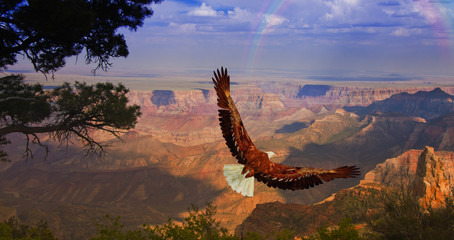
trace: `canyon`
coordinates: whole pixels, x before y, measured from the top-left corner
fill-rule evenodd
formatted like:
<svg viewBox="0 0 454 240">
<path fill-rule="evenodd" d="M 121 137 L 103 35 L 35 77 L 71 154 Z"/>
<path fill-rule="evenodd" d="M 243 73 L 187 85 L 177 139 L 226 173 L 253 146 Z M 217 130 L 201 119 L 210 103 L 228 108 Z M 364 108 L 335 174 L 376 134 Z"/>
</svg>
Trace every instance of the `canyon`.
<svg viewBox="0 0 454 240">
<path fill-rule="evenodd" d="M 438 151 L 454 151 L 454 113 L 444 110 L 452 106 L 453 86 L 429 86 L 425 85 L 396 88 L 369 86 L 345 86 L 321 84 L 304 84 L 296 82 L 249 82 L 232 85 L 232 96 L 238 108 L 250 136 L 259 149 L 276 152 L 273 161 L 289 165 L 331 168 L 346 165 L 358 165 L 364 175 L 357 179 L 338 180 L 307 190 L 290 192 L 269 188 L 257 182 L 254 198 L 246 198 L 228 188 L 222 173 L 223 165 L 235 163 L 223 139 L 218 123 L 216 97 L 210 83 L 202 84 L 202 88 L 181 90 L 130 91 L 129 96 L 131 104 L 140 104 L 143 113 L 135 129 L 125 133 L 120 141 L 104 133 L 95 133 L 96 137 L 109 145 L 107 155 L 102 158 L 86 156 L 84 150 L 76 145 L 62 146 L 50 140 L 46 141 L 50 150 L 49 155 L 45 158 L 44 149 L 34 145 L 34 158 L 26 160 L 20 157 L 24 147 L 22 138 L 12 135 L 8 151 L 12 159 L 12 163 L 0 163 L 0 216 L 17 215 L 29 221 L 41 218 L 49 222 L 59 237 L 68 236 L 72 239 L 85 239 L 95 231 L 91 219 L 101 218 L 106 212 L 113 216 L 119 216 L 127 228 L 134 228 L 144 223 L 162 224 L 170 217 L 178 221 L 184 217 L 191 203 L 202 207 L 209 201 L 218 208 L 217 218 L 232 232 L 253 212 L 275 202 L 295 206 L 307 206 L 321 201 L 342 189 L 347 189 L 371 178 L 371 170 L 375 171 L 374 179 L 386 178 L 392 175 L 379 174 L 377 169 L 388 160 L 413 152 L 415 156 L 426 146 L 434 147 Z M 408 96 L 417 97 L 421 102 L 412 106 L 412 111 L 393 108 L 389 112 L 388 101 L 405 102 Z M 434 117 L 429 110 L 437 110 L 438 116 Z"/>
<path fill-rule="evenodd" d="M 339 220 L 346 217 L 355 221 L 358 228 L 362 228 L 369 222 L 372 215 L 383 209 L 383 202 L 387 193 L 392 191 L 405 192 L 410 188 L 424 208 L 437 208 L 443 206 L 448 198 L 452 198 L 452 192 L 454 188 L 453 175 L 454 152 L 446 151 L 436 151 L 431 147 L 426 146 L 422 149 L 413 149 L 405 152 L 397 157 L 388 159 L 382 163 L 378 164 L 374 169 L 366 173 L 364 178 L 358 185 L 351 188 L 343 189 L 321 202 L 308 205 L 277 202 L 258 204 L 251 214 L 235 230 L 236 236 L 244 236 L 249 232 L 256 232 L 264 236 L 285 230 L 290 230 L 300 237 L 310 235 L 323 226 L 339 224 Z"/>
</svg>

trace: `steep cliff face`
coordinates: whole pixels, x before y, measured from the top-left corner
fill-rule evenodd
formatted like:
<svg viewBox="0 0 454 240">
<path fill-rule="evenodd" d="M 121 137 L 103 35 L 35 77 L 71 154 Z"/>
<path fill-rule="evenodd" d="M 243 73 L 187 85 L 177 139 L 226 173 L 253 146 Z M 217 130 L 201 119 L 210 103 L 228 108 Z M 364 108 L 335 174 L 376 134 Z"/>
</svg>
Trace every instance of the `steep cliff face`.
<svg viewBox="0 0 454 240">
<path fill-rule="evenodd" d="M 437 208 L 443 206 L 446 202 L 446 198 L 452 195 L 450 186 L 446 176 L 446 169 L 443 162 L 435 153 L 433 148 L 427 146 L 423 151 L 418 160 L 415 178 L 411 186 L 413 192 L 419 199 L 420 204 L 425 208 Z"/>
<path fill-rule="evenodd" d="M 436 208 L 444 205 L 447 197 L 452 195 L 452 189 L 454 189 L 454 179 L 452 179 L 454 172 L 453 164 L 454 156 L 454 152 L 435 152 L 433 148 L 427 146 L 422 150 L 410 150 L 395 158 L 388 159 L 384 162 L 376 166 L 376 168 L 366 174 L 365 179 L 361 181 L 361 184 L 374 183 L 382 184 L 386 186 L 397 187 L 408 186 L 420 200 L 420 204 L 426 208 L 431 207 Z"/>
<path fill-rule="evenodd" d="M 375 169 L 367 173 L 361 184 L 372 183 L 378 183 L 386 186 L 397 187 L 408 186 L 420 200 L 420 204 L 426 208 L 431 207 L 436 208 L 444 205 L 447 197 L 452 196 L 452 191 L 454 188 L 454 170 L 453 166 L 454 156 L 454 152 L 435 152 L 433 148 L 427 146 L 422 150 L 410 150 L 395 158 L 389 159 L 382 163 L 377 165 Z"/>
<path fill-rule="evenodd" d="M 382 163 L 377 164 L 375 168 L 370 171 L 366 173 L 364 178 L 361 182 L 361 184 L 374 183 L 382 184 L 386 186 L 395 187 L 400 187 L 403 185 L 409 185 L 413 181 L 417 166 L 417 159 L 422 154 L 422 150 L 413 149 L 406 152 L 394 158 L 388 159 Z"/>
<path fill-rule="evenodd" d="M 424 150 L 420 150 L 412 149 L 394 158 L 388 159 L 382 163 L 378 164 L 374 169 L 365 174 L 364 180 L 361 181 L 362 184 L 374 183 L 392 187 L 410 186 L 417 178 L 419 182 L 426 181 L 423 176 L 433 176 L 431 180 L 427 179 L 427 181 L 438 184 L 437 182 L 432 180 L 440 179 L 441 180 L 440 184 L 445 184 L 444 181 L 449 185 L 449 189 L 454 189 L 454 152 L 448 151 L 434 151 L 434 149 L 430 147 L 425 147 Z M 418 177 L 417 172 L 418 166 L 420 171 Z M 444 174 L 440 175 L 441 171 Z M 424 166 L 428 163 L 428 166 Z"/>
</svg>

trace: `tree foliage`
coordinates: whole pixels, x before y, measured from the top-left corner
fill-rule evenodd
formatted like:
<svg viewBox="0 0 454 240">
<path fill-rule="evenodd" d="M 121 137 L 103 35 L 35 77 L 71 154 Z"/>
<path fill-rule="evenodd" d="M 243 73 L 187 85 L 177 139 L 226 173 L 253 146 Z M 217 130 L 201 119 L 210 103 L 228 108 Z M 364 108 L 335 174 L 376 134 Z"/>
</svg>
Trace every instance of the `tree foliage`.
<svg viewBox="0 0 454 240">
<path fill-rule="evenodd" d="M 454 205 L 452 200 L 448 200 L 445 206 L 437 209 L 425 209 L 421 207 L 415 196 L 409 191 L 400 191 L 389 194 L 385 201 L 385 207 L 382 213 L 378 214 L 378 216 L 370 222 L 373 230 L 379 233 L 386 239 L 453 239 L 454 233 Z"/>
<path fill-rule="evenodd" d="M 0 2 L 0 34 L 1 38 L 0 55 L 0 69 L 6 69 L 8 65 L 16 64 L 18 55 L 22 55 L 29 59 L 36 70 L 45 73 L 52 73 L 64 66 L 66 57 L 79 55 L 85 49 L 85 59 L 87 63 L 97 63 L 95 71 L 100 68 L 106 71 L 111 65 L 111 58 L 126 57 L 129 53 L 124 36 L 117 29 L 124 27 L 134 31 L 143 24 L 145 18 L 151 16 L 153 12 L 150 7 L 150 3 L 159 3 L 163 0 L 46 0 L 45 4 L 39 0 L 9 0 Z"/>
<path fill-rule="evenodd" d="M 116 239 L 121 240 L 125 239 L 132 240 L 191 240 L 195 239 L 204 240 L 233 240 L 237 238 L 232 235 L 228 234 L 227 229 L 220 227 L 220 222 L 214 218 L 217 209 L 209 203 L 205 210 L 200 210 L 195 206 L 188 210 L 189 212 L 189 216 L 184 218 L 181 224 L 175 222 L 170 218 L 166 224 L 153 227 L 145 224 L 143 230 L 123 230 L 123 225 L 119 221 L 119 217 L 113 218 L 108 215 L 107 214 L 101 223 L 95 223 L 97 228 L 97 236 L 90 240 L 105 240 Z"/>
<path fill-rule="evenodd" d="M 48 227 L 47 223 L 43 221 L 39 221 L 35 226 L 31 226 L 24 224 L 20 223 L 18 219 L 14 217 L 12 217 L 0 223 L 0 239 L 34 240 L 56 240 L 56 238 Z"/>
<path fill-rule="evenodd" d="M 363 239 L 362 237 L 361 239 L 359 232 L 354 228 L 356 227 L 352 224 L 352 220 L 348 218 L 344 218 L 338 225 L 333 227 L 329 228 L 326 226 L 321 228 L 317 230 L 317 235 L 313 236 L 313 239 L 326 240 L 347 239 L 352 240 L 356 240 Z"/>
<path fill-rule="evenodd" d="M 91 238 L 91 240 L 145 240 L 146 237 L 143 231 L 137 230 L 129 230 L 125 231 L 123 228 L 123 224 L 119 222 L 120 217 L 112 217 L 109 215 L 105 215 L 101 222 L 95 222 L 96 230 L 97 228 L 97 233 L 96 237 Z"/>
<path fill-rule="evenodd" d="M 198 239 L 207 240 L 220 240 L 237 239 L 233 236 L 229 235 L 227 229 L 220 227 L 220 222 L 213 218 L 216 212 L 216 208 L 210 204 L 208 204 L 205 210 L 200 211 L 194 204 L 189 210 L 189 216 L 184 218 L 182 225 L 174 223 L 170 218 L 166 225 L 153 227 L 148 229 L 149 236 L 154 240 L 175 240 L 179 239 L 184 240 Z"/>
<path fill-rule="evenodd" d="M 12 133 L 23 133 L 27 138 L 26 154 L 33 156 L 28 144 L 34 142 L 42 145 L 40 139 L 40 133 L 47 133 L 52 138 L 61 142 L 69 142 L 76 137 L 88 148 L 88 152 L 104 152 L 103 145 L 94 139 L 92 133 L 95 129 L 109 132 L 118 137 L 121 131 L 133 128 L 141 114 L 139 105 L 128 105 L 128 99 L 126 95 L 129 91 L 124 85 L 120 84 L 115 85 L 111 83 L 98 83 L 94 85 L 78 82 L 73 85 L 66 83 L 52 90 L 45 91 L 40 84 L 31 85 L 24 82 L 22 75 L 10 75 L 0 79 L 0 116 L 0 143 L 7 144 L 6 135 Z"/>
</svg>

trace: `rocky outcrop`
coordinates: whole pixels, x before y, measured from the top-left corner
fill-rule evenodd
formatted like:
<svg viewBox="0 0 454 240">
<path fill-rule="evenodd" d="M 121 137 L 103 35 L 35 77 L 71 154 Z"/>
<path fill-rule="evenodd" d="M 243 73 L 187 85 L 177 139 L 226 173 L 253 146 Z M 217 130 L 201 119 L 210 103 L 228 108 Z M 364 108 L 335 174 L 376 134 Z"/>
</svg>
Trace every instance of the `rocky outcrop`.
<svg viewBox="0 0 454 240">
<path fill-rule="evenodd" d="M 410 186 L 414 182 L 417 176 L 418 163 L 421 159 L 421 163 L 433 161 L 429 159 L 432 158 L 437 159 L 438 167 L 443 166 L 443 167 L 436 171 L 436 168 L 430 167 L 426 172 L 430 175 L 440 174 L 437 171 L 444 171 L 445 179 L 451 189 L 454 189 L 454 152 L 446 151 L 436 151 L 431 147 L 426 147 L 422 150 L 412 149 L 394 158 L 388 159 L 382 163 L 378 164 L 374 169 L 365 174 L 364 178 L 361 182 L 361 184 L 367 184 L 372 183 L 381 184 L 385 186 L 394 187 Z M 424 171 L 422 167 L 419 167 L 422 175 Z"/>
<path fill-rule="evenodd" d="M 375 183 L 380 184 L 387 186 L 399 188 L 403 186 L 407 186 L 413 181 L 416 171 L 418 158 L 421 154 L 422 150 L 413 149 L 406 152 L 394 158 L 388 159 L 382 163 L 376 165 L 374 169 L 366 173 L 364 178 L 361 182 L 361 184 Z"/>
<path fill-rule="evenodd" d="M 418 197 L 421 205 L 425 208 L 438 208 L 446 204 L 446 198 L 452 195 L 449 183 L 446 176 L 446 169 L 443 162 L 435 153 L 433 147 L 425 147 L 418 160 L 416 174 L 413 182 L 411 188 L 416 197 Z"/>
<path fill-rule="evenodd" d="M 451 190 L 454 189 L 454 152 L 446 151 L 436 151 L 431 147 L 425 147 L 424 150 L 420 150 L 412 149 L 394 158 L 388 159 L 382 163 L 378 164 L 374 169 L 365 174 L 364 180 L 362 180 L 360 184 L 368 184 L 373 183 L 391 187 L 413 186 L 417 181 L 417 185 L 424 181 L 433 183 L 431 186 L 443 186 L 442 192 L 447 193 L 451 193 Z M 418 190 L 420 196 L 422 196 L 422 190 Z M 447 192 L 446 190 L 445 182 L 448 186 Z M 420 189 L 421 185 L 416 188 Z M 430 196 L 432 194 L 428 192 Z"/>
<path fill-rule="evenodd" d="M 379 209 L 380 202 L 376 200 L 382 190 L 379 185 L 367 184 L 348 189 L 341 190 L 328 201 L 324 201 L 320 203 L 311 205 L 292 204 L 279 202 L 270 202 L 257 205 L 251 214 L 239 225 L 235 228 L 235 235 L 241 238 L 247 235 L 248 232 L 255 232 L 265 236 L 285 230 L 291 230 L 296 235 L 303 238 L 313 233 L 318 229 L 323 226 L 338 224 L 340 220 L 346 216 L 350 218 L 355 218 L 355 220 L 364 220 L 368 218 Z M 367 208 L 361 207 L 365 205 L 369 206 Z"/>
</svg>

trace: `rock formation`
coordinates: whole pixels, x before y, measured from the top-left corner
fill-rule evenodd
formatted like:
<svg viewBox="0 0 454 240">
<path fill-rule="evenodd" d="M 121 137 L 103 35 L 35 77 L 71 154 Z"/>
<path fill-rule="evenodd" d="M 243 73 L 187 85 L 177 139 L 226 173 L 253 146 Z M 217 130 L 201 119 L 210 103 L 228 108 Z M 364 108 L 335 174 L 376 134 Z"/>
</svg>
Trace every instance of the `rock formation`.
<svg viewBox="0 0 454 240">
<path fill-rule="evenodd" d="M 338 224 L 343 217 L 347 216 L 354 219 L 363 221 L 368 218 L 379 209 L 380 202 L 377 200 L 381 192 L 381 188 L 375 184 L 358 185 L 353 188 L 341 190 L 329 200 L 321 202 L 317 204 L 307 205 L 276 202 L 270 202 L 257 205 L 251 214 L 239 225 L 235 228 L 235 236 L 244 237 L 249 232 L 257 232 L 263 236 L 289 229 L 295 233 L 298 237 L 303 237 L 315 232 L 319 228 L 323 226 Z"/>
<path fill-rule="evenodd" d="M 418 160 L 415 178 L 411 186 L 412 191 L 419 199 L 420 204 L 425 208 L 437 208 L 443 206 L 446 202 L 447 197 L 451 196 L 450 186 L 445 173 L 446 171 L 444 164 L 435 153 L 433 147 L 425 147 Z"/>
<path fill-rule="evenodd" d="M 454 111 L 454 96 L 444 92 L 441 88 L 437 88 L 431 91 L 419 91 L 413 94 L 410 94 L 406 92 L 395 94 L 388 98 L 382 101 L 376 101 L 366 107 L 355 106 L 349 107 L 345 107 L 346 110 L 355 112 L 360 115 L 379 113 L 397 113 L 410 116 L 421 117 L 425 119 L 433 119 L 447 114 Z"/>
</svg>

